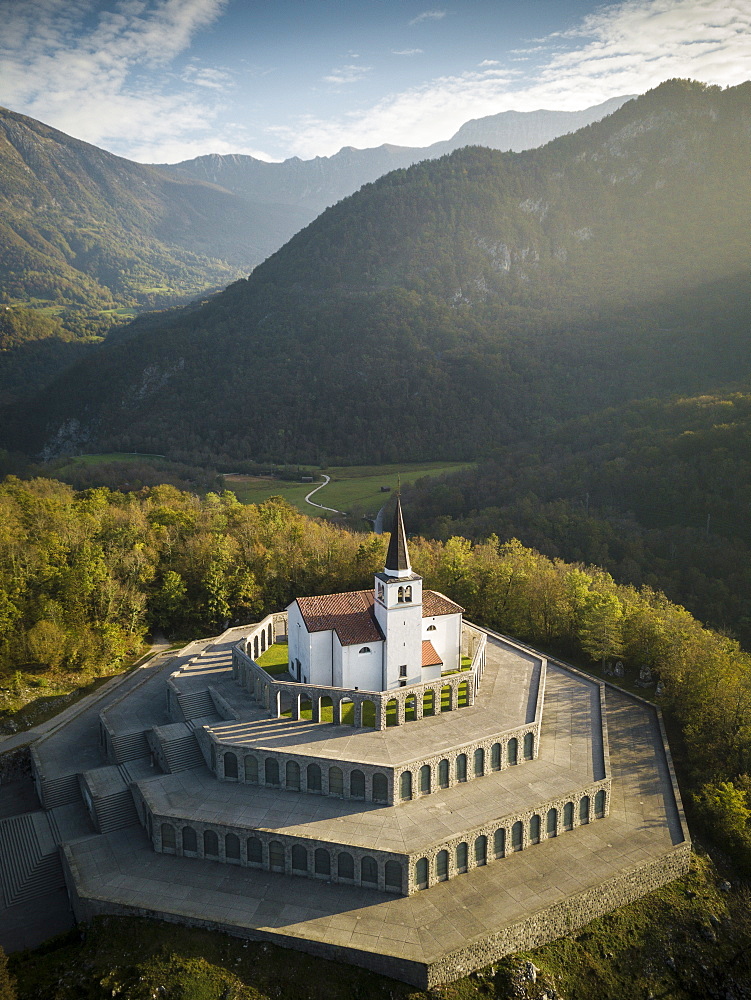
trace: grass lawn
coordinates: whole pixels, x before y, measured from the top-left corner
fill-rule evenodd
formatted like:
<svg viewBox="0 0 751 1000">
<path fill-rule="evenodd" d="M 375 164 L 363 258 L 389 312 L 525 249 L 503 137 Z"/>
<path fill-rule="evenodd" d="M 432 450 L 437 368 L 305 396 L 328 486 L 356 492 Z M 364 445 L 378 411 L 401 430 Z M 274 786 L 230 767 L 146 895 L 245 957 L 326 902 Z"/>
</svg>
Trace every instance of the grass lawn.
<svg viewBox="0 0 751 1000">
<path fill-rule="evenodd" d="M 284 643 L 273 643 L 256 661 L 265 671 L 271 675 L 278 675 L 286 673 L 288 669 L 288 644 Z"/>
<path fill-rule="evenodd" d="M 381 492 L 381 487 L 390 487 L 391 492 L 396 490 L 400 477 L 402 483 L 409 484 L 424 476 L 435 476 L 469 467 L 474 463 L 428 462 L 402 465 L 331 467 L 326 470 L 332 481 L 312 497 L 320 504 L 347 512 L 354 507 L 363 508 L 368 515 L 375 515 L 390 497 L 390 492 Z M 326 513 L 305 502 L 305 496 L 322 482 L 320 475 L 312 470 L 302 470 L 302 474 L 316 475 L 315 483 L 297 483 L 268 478 L 229 474 L 224 476 L 226 488 L 232 490 L 243 503 L 259 503 L 275 495 L 281 496 L 303 513 L 322 516 Z"/>
</svg>

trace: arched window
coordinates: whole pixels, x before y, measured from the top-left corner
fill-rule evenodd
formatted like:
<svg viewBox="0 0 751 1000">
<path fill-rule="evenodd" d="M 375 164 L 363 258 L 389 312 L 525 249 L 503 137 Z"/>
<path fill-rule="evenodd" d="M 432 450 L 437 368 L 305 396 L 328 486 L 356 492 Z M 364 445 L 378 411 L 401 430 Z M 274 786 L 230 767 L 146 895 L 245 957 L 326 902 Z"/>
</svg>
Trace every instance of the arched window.
<svg viewBox="0 0 751 1000">
<path fill-rule="evenodd" d="M 275 758 L 265 758 L 265 782 L 267 785 L 278 786 L 280 785 L 279 769 L 278 762 Z"/>
<path fill-rule="evenodd" d="M 387 890 L 397 891 L 401 891 L 402 887 L 402 868 L 398 861 L 390 860 L 385 863 L 385 886 Z"/>
<path fill-rule="evenodd" d="M 260 637 L 260 644 L 261 652 L 264 652 L 266 648 L 266 635 L 265 630 L 262 630 Z"/>
<path fill-rule="evenodd" d="M 315 874 L 329 876 L 330 874 L 330 856 L 328 851 L 321 848 L 315 849 L 314 862 L 314 866 Z"/>
<path fill-rule="evenodd" d="M 313 763 L 308 765 L 307 770 L 307 788 L 308 792 L 320 792 L 322 787 L 321 778 L 321 770 L 319 765 Z"/>
<path fill-rule="evenodd" d="M 263 858 L 261 841 L 255 837 L 249 837 L 246 844 L 247 854 L 247 859 L 250 864 L 258 865 L 262 864 Z"/>
<path fill-rule="evenodd" d="M 352 855 L 346 852 L 343 852 L 338 855 L 337 864 L 338 877 L 341 879 L 354 880 L 354 861 Z"/>
<path fill-rule="evenodd" d="M 570 830 L 573 828 L 574 816 L 574 805 L 572 801 L 565 804 L 563 814 L 563 826 L 564 830 Z"/>
<path fill-rule="evenodd" d="M 416 862 L 415 869 L 415 884 L 417 889 L 426 889 L 428 886 L 428 859 L 423 857 Z"/>
<path fill-rule="evenodd" d="M 240 861 L 240 842 L 238 837 L 233 833 L 228 833 L 225 837 L 225 856 L 228 861 Z"/>
<path fill-rule="evenodd" d="M 245 780 L 247 783 L 256 784 L 258 783 L 258 761 L 253 755 L 246 755 L 244 761 L 244 768 Z"/>
<path fill-rule="evenodd" d="M 283 845 L 279 842 L 274 840 L 269 843 L 269 865 L 271 870 L 280 871 L 284 871 L 285 864 L 284 851 Z"/>
<path fill-rule="evenodd" d="M 360 769 L 354 769 L 350 775 L 350 797 L 354 799 L 365 799 L 365 775 Z"/>
<path fill-rule="evenodd" d="M 204 854 L 208 857 L 218 857 L 219 853 L 218 840 L 217 834 L 211 830 L 206 830 L 204 833 Z"/>
<path fill-rule="evenodd" d="M 524 737 L 524 757 L 527 761 L 533 759 L 534 753 L 534 735 L 532 732 L 528 732 Z"/>
<path fill-rule="evenodd" d="M 176 851 L 176 834 L 174 826 L 172 824 L 164 823 L 161 826 L 161 835 L 162 851 Z"/>
<path fill-rule="evenodd" d="M 589 796 L 583 796 L 579 804 L 579 822 L 583 825 L 589 823 L 590 811 L 590 801 Z"/>
<path fill-rule="evenodd" d="M 183 853 L 197 853 L 197 839 L 196 832 L 193 828 L 185 826 L 182 831 Z"/>
<path fill-rule="evenodd" d="M 485 752 L 482 747 L 478 747 L 474 752 L 474 773 L 475 777 L 483 776 L 485 772 Z"/>
<path fill-rule="evenodd" d="M 522 850 L 523 844 L 523 825 L 521 821 L 516 821 L 512 827 L 511 840 L 512 851 L 518 851 Z"/>
<path fill-rule="evenodd" d="M 497 771 L 501 770 L 501 747 L 500 743 L 495 743 L 491 748 L 491 767 L 493 771 Z"/>
<path fill-rule="evenodd" d="M 510 765 L 516 765 L 518 762 L 518 742 L 516 738 L 512 738 L 508 743 L 507 754 L 507 760 Z"/>
<path fill-rule="evenodd" d="M 421 766 L 419 774 L 419 786 L 421 795 L 430 794 L 431 790 L 431 770 L 430 765 L 426 764 Z"/>
<path fill-rule="evenodd" d="M 546 832 L 548 839 L 557 836 L 558 811 L 554 807 L 548 810 L 546 821 Z"/>
<path fill-rule="evenodd" d="M 604 789 L 600 789 L 595 796 L 595 804 L 594 809 L 596 818 L 603 818 L 605 814 L 606 797 L 606 793 Z"/>
<path fill-rule="evenodd" d="M 361 862 L 361 883 L 377 885 L 378 881 L 378 872 L 376 860 L 370 856 L 364 856 Z"/>
<path fill-rule="evenodd" d="M 404 589 L 404 600 L 406 604 L 412 602 L 412 585 L 407 585 Z"/>
<path fill-rule="evenodd" d="M 388 801 L 388 781 L 384 774 L 378 772 L 373 775 L 373 782 L 372 786 L 373 794 L 373 801 L 384 803 Z"/>
<path fill-rule="evenodd" d="M 440 788 L 448 788 L 450 781 L 449 773 L 450 775 L 449 762 L 447 759 L 443 759 L 439 762 L 438 769 L 438 782 Z"/>
<path fill-rule="evenodd" d="M 436 858 L 436 876 L 439 881 L 446 881 L 448 878 L 448 864 L 449 858 L 448 851 L 444 849 L 439 852 Z"/>
<path fill-rule="evenodd" d="M 238 764 L 236 755 L 232 752 L 226 752 L 223 759 L 224 769 L 224 777 L 230 779 L 236 780 L 238 776 Z"/>
<path fill-rule="evenodd" d="M 291 855 L 291 866 L 293 871 L 300 872 L 308 872 L 308 855 L 306 849 L 300 845 L 296 844 L 292 846 Z"/>
<path fill-rule="evenodd" d="M 344 782 L 342 769 L 337 766 L 334 766 L 329 769 L 329 794 L 333 796 L 343 796 L 344 792 Z"/>
<path fill-rule="evenodd" d="M 259 645 L 258 636 L 256 635 L 253 640 L 253 659 L 257 659 L 259 655 Z"/>
<path fill-rule="evenodd" d="M 300 790 L 300 765 L 295 761 L 289 761 L 286 763 L 285 774 L 285 785 L 287 789 L 294 790 Z"/>
<path fill-rule="evenodd" d="M 481 834 L 475 841 L 474 848 L 475 860 L 476 866 L 484 866 L 487 862 L 487 837 Z"/>
<path fill-rule="evenodd" d="M 428 626 L 426 631 L 435 631 L 437 630 L 435 625 L 432 624 Z"/>
<path fill-rule="evenodd" d="M 400 781 L 400 796 L 402 800 L 410 800 L 412 797 L 412 775 L 410 771 L 406 771 L 401 774 Z"/>
<path fill-rule="evenodd" d="M 539 843 L 540 839 L 541 819 L 539 815 L 535 814 L 530 818 L 530 828 L 529 830 L 530 842 L 534 844 Z"/>
<path fill-rule="evenodd" d="M 457 756 L 455 764 L 455 768 L 456 780 L 459 782 L 465 782 L 467 779 L 467 761 L 466 754 L 462 753 Z"/>
<path fill-rule="evenodd" d="M 494 855 L 496 859 L 504 858 L 505 854 L 506 833 L 505 829 L 502 828 L 495 831 L 494 838 Z"/>
<path fill-rule="evenodd" d="M 466 842 L 461 842 L 456 849 L 456 868 L 458 873 L 465 873 L 468 868 L 468 846 Z"/>
<path fill-rule="evenodd" d="M 397 599 L 398 603 L 404 603 L 405 595 L 405 589 L 402 585 L 398 589 L 398 597 Z"/>
<path fill-rule="evenodd" d="M 371 653 L 371 648 L 367 646 L 363 646 L 365 647 L 360 648 L 358 652 L 360 654 L 367 654 Z"/>
</svg>

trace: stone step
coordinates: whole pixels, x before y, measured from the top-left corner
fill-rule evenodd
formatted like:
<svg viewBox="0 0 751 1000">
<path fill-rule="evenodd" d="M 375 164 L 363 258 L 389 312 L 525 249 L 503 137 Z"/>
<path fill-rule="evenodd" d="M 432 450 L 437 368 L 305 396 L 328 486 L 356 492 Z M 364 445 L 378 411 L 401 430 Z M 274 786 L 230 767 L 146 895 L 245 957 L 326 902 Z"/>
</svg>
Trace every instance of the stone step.
<svg viewBox="0 0 751 1000">
<path fill-rule="evenodd" d="M 115 735 L 112 739 L 112 747 L 116 763 L 120 764 L 127 761 L 149 756 L 150 751 L 145 730 Z"/>
<path fill-rule="evenodd" d="M 185 721 L 197 718 L 216 714 L 216 709 L 208 689 L 178 695 L 178 702 Z"/>
<path fill-rule="evenodd" d="M 137 824 L 138 818 L 133 798 L 130 789 L 125 790 L 95 801 L 95 806 L 100 833 L 107 833 Z"/>
<path fill-rule="evenodd" d="M 77 801 L 80 797 L 80 792 L 77 772 L 52 779 L 47 779 L 40 781 L 41 787 L 41 796 L 45 809 L 51 809 Z"/>
<path fill-rule="evenodd" d="M 33 899 L 65 886 L 63 871 L 54 836 L 45 814 L 40 812 L 25 814 L 0 821 L 0 880 L 6 907 Z"/>
</svg>

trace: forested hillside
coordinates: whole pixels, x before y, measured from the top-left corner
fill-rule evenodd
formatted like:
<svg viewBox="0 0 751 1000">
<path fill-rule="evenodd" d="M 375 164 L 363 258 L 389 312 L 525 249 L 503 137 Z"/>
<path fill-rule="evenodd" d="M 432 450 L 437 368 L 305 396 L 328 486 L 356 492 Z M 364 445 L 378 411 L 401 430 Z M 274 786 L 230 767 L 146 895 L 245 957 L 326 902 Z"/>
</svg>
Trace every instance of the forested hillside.
<svg viewBox="0 0 751 1000">
<path fill-rule="evenodd" d="M 148 626 L 191 635 L 216 633 L 229 621 L 251 621 L 283 607 L 297 595 L 336 592 L 371 586 L 374 572 L 383 566 L 387 536 L 355 534 L 302 516 L 278 497 L 258 506 L 241 506 L 232 494 L 208 494 L 204 500 L 164 485 L 128 495 L 97 488 L 79 493 L 56 481 L 38 479 L 25 483 L 9 477 L 0 487 L 0 724 L 6 732 L 27 723 L 41 703 L 61 708 L 60 695 L 118 667 L 129 653 L 138 648 Z M 683 735 L 676 748 L 685 780 L 697 794 L 697 808 L 716 825 L 715 833 L 737 852 L 737 863 L 751 866 L 750 800 L 751 735 L 747 722 L 751 708 L 751 658 L 733 641 L 702 627 L 689 613 L 652 589 L 618 586 L 606 571 L 547 558 L 513 540 L 502 544 L 494 537 L 476 544 L 457 536 L 445 542 L 414 539 L 409 543 L 413 564 L 428 586 L 446 593 L 466 607 L 467 618 L 591 665 L 622 657 L 632 681 L 642 666 L 653 670 L 664 686 L 663 702 Z"/>
<path fill-rule="evenodd" d="M 722 386 L 743 386 L 751 361 L 749 325 L 751 83 L 727 90 L 674 80 L 627 104 L 608 118 L 538 150 L 512 155 L 474 147 L 388 175 L 327 211 L 254 272 L 203 306 L 120 347 L 105 348 L 63 377 L 45 397 L 9 422 L 4 443 L 50 454 L 79 449 L 138 450 L 221 464 L 242 458 L 311 463 L 472 458 L 565 420 L 631 399 L 676 392 L 696 394 Z"/>
</svg>

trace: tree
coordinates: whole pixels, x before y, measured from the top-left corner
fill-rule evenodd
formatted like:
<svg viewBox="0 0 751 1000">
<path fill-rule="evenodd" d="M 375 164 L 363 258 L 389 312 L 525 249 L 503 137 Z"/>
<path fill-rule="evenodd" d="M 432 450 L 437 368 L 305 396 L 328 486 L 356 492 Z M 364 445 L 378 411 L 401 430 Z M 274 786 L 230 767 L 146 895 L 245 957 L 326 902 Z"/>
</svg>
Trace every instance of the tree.
<svg viewBox="0 0 751 1000">
<path fill-rule="evenodd" d="M 8 970 L 8 961 L 4 950 L 0 946 L 0 1000 L 16 1000 L 17 996 L 15 985 L 15 980 L 10 974 Z"/>
<path fill-rule="evenodd" d="M 623 609 L 620 601 L 615 594 L 604 594 L 592 592 L 584 605 L 579 632 L 579 639 L 584 651 L 595 660 L 600 659 L 603 666 L 608 658 L 621 655 L 623 651 L 622 629 Z"/>
</svg>

